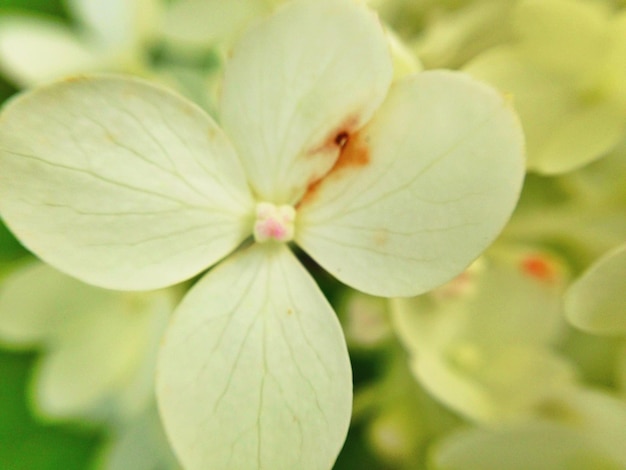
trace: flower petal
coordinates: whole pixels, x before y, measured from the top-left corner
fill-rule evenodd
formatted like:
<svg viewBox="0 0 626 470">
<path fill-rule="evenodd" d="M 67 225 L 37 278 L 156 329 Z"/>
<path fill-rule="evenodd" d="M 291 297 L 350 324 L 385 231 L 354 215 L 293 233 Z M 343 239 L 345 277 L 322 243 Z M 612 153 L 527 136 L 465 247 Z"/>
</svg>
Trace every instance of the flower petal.
<svg viewBox="0 0 626 470">
<path fill-rule="evenodd" d="M 626 334 L 626 244 L 622 246 L 603 257 L 595 263 L 575 282 L 571 286 L 565 295 L 564 304 L 567 319 L 575 326 L 589 332 L 598 334 L 621 335 Z"/>
<path fill-rule="evenodd" d="M 504 468 L 508 470 L 582 470 L 594 469 L 615 470 L 621 468 L 617 462 L 607 456 L 582 433 L 576 428 L 545 420 L 518 423 L 497 429 L 481 428 L 467 428 L 446 436 L 433 451 L 433 470 L 500 470 Z"/>
<path fill-rule="evenodd" d="M 234 249 L 251 231 L 249 217 L 254 207 L 241 168 L 228 141 L 213 121 L 200 109 L 172 93 L 139 80 L 103 77 L 61 82 L 23 95 L 10 103 L 4 110 L 0 124 L 0 212 L 8 226 L 27 247 L 47 262 L 87 282 L 110 288 L 146 290 L 173 284 L 195 275 Z"/>
<path fill-rule="evenodd" d="M 531 61 L 555 73 L 578 78 L 598 70 L 601 62 L 605 57 L 610 42 L 609 9 L 603 4 L 580 1 L 558 0 L 522 0 L 516 6 L 511 22 L 518 40 L 518 48 Z"/>
<path fill-rule="evenodd" d="M 528 159 L 528 169 L 548 174 L 564 173 L 583 166 L 602 156 L 621 141 L 626 130 L 626 117 L 615 101 L 604 99 L 589 99 L 581 96 L 570 82 L 536 66 L 515 49 L 501 46 L 481 55 L 466 67 L 465 71 L 496 86 L 502 91 L 513 95 L 516 109 L 519 113 L 527 139 Z"/>
<path fill-rule="evenodd" d="M 163 34 L 168 41 L 181 47 L 196 48 L 210 47 L 220 43 L 230 41 L 246 25 L 256 17 L 270 12 L 269 6 L 258 0 L 179 0 L 168 8 L 164 17 L 163 26 Z"/>
<path fill-rule="evenodd" d="M 615 470 L 624 468 L 626 464 L 626 454 L 623 444 L 626 434 L 626 407 L 623 402 L 606 393 L 582 388 L 571 389 L 557 401 L 550 404 L 546 419 L 522 422 L 496 429 L 466 429 L 450 435 L 439 443 L 432 456 L 432 469 L 461 470 L 527 470 L 583 470 L 592 469 Z"/>
<path fill-rule="evenodd" d="M 546 255 L 508 247 L 503 255 L 491 254 L 445 286 L 419 297 L 394 299 L 391 305 L 394 330 L 409 353 L 411 370 L 425 388 L 437 399 L 456 411 L 474 420 L 491 423 L 527 417 L 535 413 L 545 398 L 556 396 L 573 385 L 573 368 L 568 362 L 551 351 L 549 346 L 557 339 L 561 329 L 561 302 L 562 284 Z"/>
<path fill-rule="evenodd" d="M 517 200 L 524 172 L 522 133 L 514 114 L 504 99 L 490 88 L 459 73 L 436 71 L 422 73 L 394 84 L 387 100 L 368 125 L 350 138 L 333 170 L 318 184 L 310 187 L 298 209 L 295 241 L 327 270 L 346 284 L 371 294 L 385 296 L 407 296 L 422 293 L 450 279 L 464 269 L 496 236 L 510 215 Z"/>
<path fill-rule="evenodd" d="M 157 27 L 162 6 L 160 0 L 66 0 L 70 10 L 74 15 L 98 40 L 106 48 L 110 48 L 112 52 L 120 52 L 120 47 L 132 46 L 151 35 Z"/>
<path fill-rule="evenodd" d="M 98 63 L 98 58 L 68 27 L 57 21 L 31 17 L 12 15 L 5 15 L 0 22 L 0 68 L 4 75 L 21 87 L 28 87 L 70 74 L 94 69 Z"/>
<path fill-rule="evenodd" d="M 171 291 L 165 290 L 147 293 L 123 293 L 101 289 L 84 284 L 41 263 L 28 263 L 3 280 L 0 290 L 0 339 L 12 346 L 33 348 L 38 346 L 43 352 L 37 369 L 34 386 L 35 403 L 40 413 L 57 418 L 101 418 L 105 410 L 107 420 L 120 419 L 145 408 L 153 395 L 156 346 L 174 305 L 175 297 Z"/>
<path fill-rule="evenodd" d="M 3 343 L 18 348 L 31 348 L 59 337 L 69 324 L 76 320 L 87 310 L 91 310 L 100 304 L 110 302 L 115 293 L 87 285 L 57 271 L 43 263 L 35 262 L 21 266 L 3 280 L 0 289 L 0 338 Z M 37 295 L 32 295 L 35 288 Z"/>
<path fill-rule="evenodd" d="M 374 14 L 352 0 L 297 0 L 288 4 L 267 20 L 246 34 L 236 48 L 225 72 L 221 121 L 238 148 L 254 192 L 262 199 L 278 204 L 297 202 L 310 182 L 320 178 L 333 164 L 340 151 L 336 141 L 342 134 L 359 128 L 368 121 L 385 96 L 393 73 L 389 47 L 381 26 Z"/>
<path fill-rule="evenodd" d="M 63 330 L 55 337 L 48 338 L 46 353 L 41 359 L 35 372 L 34 385 L 35 403 L 40 413 L 55 418 L 89 418 L 110 421 L 123 419 L 146 408 L 153 397 L 154 384 L 153 379 L 156 347 L 173 307 L 173 298 L 167 290 L 146 293 L 124 293 L 108 292 L 109 298 L 97 305 L 87 307 L 78 315 L 64 321 Z"/>
<path fill-rule="evenodd" d="M 331 467 L 346 435 L 351 413 L 351 371 L 345 342 L 335 314 L 310 276 L 283 245 L 256 245 L 224 262 L 199 282 L 184 299 L 167 333 L 159 361 L 157 379 L 157 396 L 166 431 L 184 467 L 190 470 L 213 468 L 325 469 Z"/>
</svg>

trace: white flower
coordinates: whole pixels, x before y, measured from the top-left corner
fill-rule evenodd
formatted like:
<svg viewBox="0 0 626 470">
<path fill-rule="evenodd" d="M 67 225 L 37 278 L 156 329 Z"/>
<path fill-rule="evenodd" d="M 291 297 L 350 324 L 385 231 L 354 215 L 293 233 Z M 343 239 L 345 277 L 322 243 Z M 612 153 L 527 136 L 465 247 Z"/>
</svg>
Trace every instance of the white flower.
<svg viewBox="0 0 626 470">
<path fill-rule="evenodd" d="M 292 240 L 342 282 L 376 296 L 406 296 L 421 293 L 457 275 L 494 239 L 515 206 L 523 176 L 522 135 L 515 117 L 505 100 L 491 89 L 457 73 L 426 72 L 391 83 L 392 63 L 382 26 L 364 6 L 350 0 L 297 0 L 288 4 L 243 36 L 226 67 L 220 119 L 223 131 L 201 110 L 178 96 L 138 80 L 103 77 L 62 82 L 23 95 L 6 107 L 0 121 L 0 213 L 24 244 L 48 262 L 88 282 L 119 289 L 153 289 L 189 279 L 226 257 L 247 239 L 255 238 L 203 276 L 183 299 L 166 334 L 159 359 L 157 393 L 166 431 L 185 468 L 330 468 L 341 447 L 350 421 L 352 388 L 350 364 L 341 328 L 330 305 L 287 245 Z"/>
<path fill-rule="evenodd" d="M 117 292 L 86 285 L 41 263 L 29 263 L 7 276 L 0 287 L 0 340 L 4 345 L 14 348 L 40 348 L 42 353 L 35 369 L 32 385 L 33 404 L 38 413 L 52 419 L 93 420 L 117 424 L 143 412 L 153 401 L 154 373 L 158 344 L 178 297 L 170 290 L 137 293 Z"/>
<path fill-rule="evenodd" d="M 392 308 L 395 330 L 409 353 L 412 372 L 424 387 L 436 398 L 457 412 L 473 420 L 488 424 L 527 419 L 537 413 L 541 404 L 573 386 L 574 369 L 571 363 L 551 349 L 562 331 L 561 306 L 564 278 L 558 263 L 547 254 L 508 246 L 502 253 L 494 252 L 486 256 L 480 265 L 430 294 L 410 299 L 393 299 Z"/>
<path fill-rule="evenodd" d="M 484 52 L 465 66 L 464 70 L 477 77 L 488 81 L 507 93 L 512 94 L 527 136 L 528 168 L 533 171 L 550 175 L 565 173 L 582 167 L 602 157 L 621 143 L 626 134 L 626 10 L 612 12 L 604 2 L 589 2 L 578 0 L 522 0 L 512 10 L 511 22 L 515 40 Z"/>
<path fill-rule="evenodd" d="M 473 428 L 465 429 L 447 436 L 435 446 L 432 458 L 433 468 L 443 468 L 453 470 L 486 470 L 515 469 L 554 470 L 622 469 L 626 467 L 626 451 L 623 443 L 626 438 L 626 404 L 603 391 L 579 387 L 569 391 L 552 403 L 542 419 L 502 426 L 496 429 Z"/>
<path fill-rule="evenodd" d="M 12 81 L 22 87 L 28 87 L 71 74 L 99 70 L 133 70 L 142 67 L 145 59 L 146 45 L 155 33 L 162 7 L 161 0 L 66 0 L 68 9 L 79 25 L 75 28 L 71 28 L 60 21 L 27 15 L 5 15 L 0 20 L 0 70 Z"/>
</svg>

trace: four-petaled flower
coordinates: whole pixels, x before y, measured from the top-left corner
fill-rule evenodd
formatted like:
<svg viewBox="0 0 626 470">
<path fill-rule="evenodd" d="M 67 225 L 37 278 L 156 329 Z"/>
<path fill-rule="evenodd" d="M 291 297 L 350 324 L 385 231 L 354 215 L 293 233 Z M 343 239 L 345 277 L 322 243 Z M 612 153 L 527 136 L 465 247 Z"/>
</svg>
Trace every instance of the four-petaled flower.
<svg viewBox="0 0 626 470">
<path fill-rule="evenodd" d="M 162 345 L 157 375 L 157 393 L 166 431 L 185 468 L 330 468 L 340 449 L 350 420 L 352 388 L 349 359 L 340 324 L 318 287 L 287 246 L 292 240 L 339 280 L 362 291 L 378 296 L 409 296 L 423 292 L 456 276 L 492 241 L 510 215 L 517 199 L 524 171 L 522 133 L 506 101 L 493 90 L 462 75 L 449 72 L 426 72 L 391 83 L 393 70 L 385 34 L 375 15 L 353 0 L 295 0 L 242 36 L 225 70 L 220 128 L 201 110 L 180 97 L 143 81 L 111 77 L 87 78 L 54 84 L 20 96 L 5 108 L 0 126 L 0 212 L 16 235 L 41 258 L 82 280 L 110 288 L 138 290 L 168 286 L 196 275 L 244 245 L 198 281 L 179 305 Z"/>
</svg>

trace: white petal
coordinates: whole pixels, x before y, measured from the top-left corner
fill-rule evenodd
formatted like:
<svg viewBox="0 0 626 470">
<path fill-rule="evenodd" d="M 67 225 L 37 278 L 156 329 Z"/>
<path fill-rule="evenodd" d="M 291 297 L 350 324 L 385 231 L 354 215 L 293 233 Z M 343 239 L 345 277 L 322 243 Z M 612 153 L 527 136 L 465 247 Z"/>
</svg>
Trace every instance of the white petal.
<svg viewBox="0 0 626 470">
<path fill-rule="evenodd" d="M 339 147 L 335 141 L 344 132 L 354 131 L 367 122 L 386 94 L 393 73 L 390 53 L 384 33 L 375 15 L 352 0 L 297 0 L 286 5 L 273 16 L 246 34 L 236 48 L 225 72 L 222 107 L 222 122 L 238 149 L 254 191 L 260 198 L 277 204 L 294 203 L 304 192 L 307 185 L 325 173 L 338 157 Z"/>
<path fill-rule="evenodd" d="M 516 6 L 511 22 L 518 42 L 517 47 L 533 62 L 549 70 L 567 77 L 579 79 L 585 75 L 595 73 L 601 66 L 601 62 L 606 56 L 610 42 L 610 28 L 608 20 L 608 10 L 605 5 L 598 3 L 563 0 L 523 0 Z"/>
<path fill-rule="evenodd" d="M 142 39 L 149 36 L 157 27 L 161 8 L 161 0 L 66 0 L 70 10 L 74 15 L 98 40 L 102 45 L 113 49 L 125 46 L 130 46 Z"/>
<path fill-rule="evenodd" d="M 94 69 L 98 63 L 98 58 L 67 26 L 55 21 L 23 16 L 4 16 L 0 22 L 0 68 L 5 76 L 22 87 L 27 87 L 67 75 Z"/>
<path fill-rule="evenodd" d="M 435 448 L 432 458 L 434 470 L 561 470 L 617 470 L 621 468 L 618 463 L 603 454 L 602 450 L 587 439 L 578 429 L 546 420 L 525 422 L 497 429 L 474 428 L 464 429 L 446 436 Z"/>
<path fill-rule="evenodd" d="M 350 419 L 352 390 L 350 365 L 344 339 L 335 314 L 310 276 L 283 245 L 256 245 L 224 262 L 199 282 L 184 299 L 167 333 L 159 361 L 157 379 L 157 396 L 166 431 L 184 467 L 189 470 L 212 468 L 326 469 L 331 467 L 343 443 Z"/>
<path fill-rule="evenodd" d="M 35 373 L 34 386 L 35 405 L 40 413 L 55 418 L 91 418 L 115 421 L 145 409 L 153 398 L 156 346 L 173 307 L 173 299 L 166 290 L 147 293 L 124 293 L 108 292 L 109 297 L 98 305 L 86 306 L 80 314 L 64 322 L 62 331 L 48 339 L 46 352 L 41 358 Z"/>
<path fill-rule="evenodd" d="M 491 424 L 522 419 L 535 415 L 537 409 L 546 401 L 573 386 L 574 369 L 567 361 L 548 350 L 524 345 L 515 345 L 504 347 L 497 351 L 486 351 L 469 344 L 443 351 L 438 355 L 431 353 L 411 356 L 410 366 L 418 381 L 437 399 L 456 412 L 468 418 L 479 422 Z"/>
<path fill-rule="evenodd" d="M 271 8 L 258 0 L 180 0 L 170 6 L 165 15 L 163 25 L 163 34 L 168 41 L 186 47 L 209 47 L 221 42 L 230 41 L 237 34 L 252 20 L 256 17 L 269 12 Z"/>
<path fill-rule="evenodd" d="M 575 326 L 595 334 L 626 335 L 626 244 L 622 246 L 603 257 L 595 263 L 570 287 L 565 296 L 564 303 L 566 318 Z"/>
<path fill-rule="evenodd" d="M 478 78 L 486 80 L 503 91 L 512 95 L 523 125 L 526 137 L 529 169 L 548 174 L 564 173 L 583 166 L 602 156 L 621 140 L 626 129 L 626 117 L 615 100 L 601 98 L 597 100 L 581 98 L 580 93 L 570 82 L 553 73 L 549 73 L 533 64 L 515 49 L 508 47 L 498 47 L 481 55 L 464 69 Z"/>
<path fill-rule="evenodd" d="M 516 250 L 508 246 L 504 257 L 494 253 L 450 283 L 427 295 L 408 299 L 396 299 L 391 303 L 394 330 L 411 356 L 410 364 L 412 371 L 426 389 L 437 399 L 461 414 L 483 423 L 517 419 L 534 414 L 546 397 L 553 397 L 572 386 L 573 370 L 570 364 L 550 350 L 550 345 L 556 341 L 561 329 L 561 286 L 556 265 L 544 254 Z M 530 262 L 536 262 L 535 271 L 529 271 Z"/>
<path fill-rule="evenodd" d="M 422 73 L 394 84 L 388 98 L 366 128 L 351 137 L 332 171 L 317 185 L 312 186 L 299 205 L 295 240 L 323 267 L 346 284 L 371 294 L 385 296 L 408 296 L 424 292 L 450 279 L 461 271 L 490 244 L 507 220 L 516 203 L 524 174 L 523 137 L 515 116 L 503 98 L 490 88 L 459 73 L 436 71 Z"/>
<path fill-rule="evenodd" d="M 626 468 L 626 454 L 623 443 L 626 436 L 626 407 L 623 402 L 605 393 L 582 388 L 577 388 L 570 391 L 559 400 L 552 403 L 546 419 L 521 423 L 496 429 L 472 429 L 453 434 L 439 443 L 433 455 L 433 469 L 460 470 L 587 470 L 591 469 L 614 470 Z"/>
<path fill-rule="evenodd" d="M 95 308 L 98 304 L 110 301 L 114 293 L 87 285 L 61 273 L 42 263 L 36 262 L 20 267 L 2 281 L 0 288 L 0 337 L 2 342 L 17 347 L 31 348 L 59 337 L 69 324 L 81 316 L 84 311 Z"/>
<path fill-rule="evenodd" d="M 213 121 L 200 109 L 176 95 L 139 80 L 115 78 L 90 78 L 59 83 L 23 95 L 6 106 L 0 122 L 0 212 L 8 226 L 25 245 L 44 260 L 84 281 L 110 288 L 146 290 L 173 284 L 202 271 L 236 247 L 251 231 L 248 214 L 253 212 L 253 203 L 245 182 L 242 170 L 228 141 Z"/>
</svg>

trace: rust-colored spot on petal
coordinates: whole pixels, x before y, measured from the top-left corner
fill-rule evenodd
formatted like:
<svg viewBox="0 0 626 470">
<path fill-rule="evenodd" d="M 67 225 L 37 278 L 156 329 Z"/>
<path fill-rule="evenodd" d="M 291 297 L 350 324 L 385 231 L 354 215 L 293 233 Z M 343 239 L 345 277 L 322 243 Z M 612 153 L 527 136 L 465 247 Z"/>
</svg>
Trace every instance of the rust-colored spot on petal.
<svg viewBox="0 0 626 470">
<path fill-rule="evenodd" d="M 340 125 L 335 128 L 327 135 L 323 138 L 321 144 L 313 146 L 307 153 L 308 156 L 313 158 L 318 157 L 321 155 L 335 154 L 345 146 L 349 139 L 351 134 L 354 133 L 359 124 L 358 115 L 351 115 L 343 121 Z"/>
<path fill-rule="evenodd" d="M 349 133 L 345 131 L 338 133 L 334 140 L 335 143 L 338 147 L 343 148 L 348 141 L 349 137 Z"/>
<path fill-rule="evenodd" d="M 369 148 L 363 138 L 362 139 L 359 132 L 350 135 L 346 135 L 338 158 L 327 175 L 335 173 L 344 168 L 355 167 L 362 167 L 367 165 L 370 160 Z"/>
<path fill-rule="evenodd" d="M 365 166 L 370 162 L 370 152 L 365 138 L 363 138 L 360 132 L 352 132 L 343 126 L 339 131 L 333 133 L 332 137 L 326 140 L 323 146 L 318 147 L 318 150 L 327 149 L 330 147 L 339 148 L 339 154 L 333 165 L 325 175 L 310 182 L 304 195 L 296 207 L 300 206 L 311 200 L 323 182 L 330 178 L 342 177 L 349 173 L 344 170 L 353 169 Z"/>
<path fill-rule="evenodd" d="M 521 267 L 524 273 L 538 280 L 549 282 L 555 280 L 556 276 L 556 270 L 552 263 L 544 257 L 540 255 L 530 255 L 523 259 L 521 263 Z"/>
</svg>

